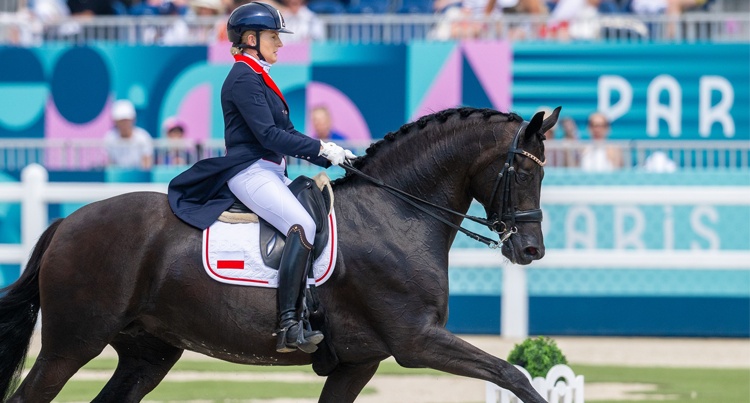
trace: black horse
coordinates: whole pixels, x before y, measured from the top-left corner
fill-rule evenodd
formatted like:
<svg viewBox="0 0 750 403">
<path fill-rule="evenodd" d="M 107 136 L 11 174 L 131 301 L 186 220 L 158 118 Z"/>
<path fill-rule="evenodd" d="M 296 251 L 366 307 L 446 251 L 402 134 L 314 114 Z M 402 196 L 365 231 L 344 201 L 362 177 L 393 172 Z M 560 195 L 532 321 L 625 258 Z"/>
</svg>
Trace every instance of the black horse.
<svg viewBox="0 0 750 403">
<path fill-rule="evenodd" d="M 201 232 L 175 218 L 163 193 L 132 193 L 93 203 L 52 224 L 41 236 L 20 279 L 6 289 L 0 303 L 0 397 L 8 397 L 18 378 L 39 311 L 43 310 L 41 352 L 29 373 L 8 402 L 50 402 L 75 373 L 109 344 L 119 353 L 118 368 L 94 401 L 98 402 L 137 402 L 155 388 L 186 349 L 231 362 L 255 365 L 310 365 L 312 356 L 299 352 L 280 354 L 275 352 L 276 301 L 274 289 L 227 285 L 207 278 L 201 260 Z M 348 174 L 333 184 L 340 242 L 335 274 L 317 293 L 327 312 L 328 340 L 338 356 L 338 365 L 329 372 L 319 401 L 324 402 L 352 402 L 375 373 L 380 361 L 392 355 L 403 367 L 427 367 L 454 374 L 486 380 L 511 390 L 526 403 L 545 401 L 511 364 L 485 353 L 447 331 L 449 250 L 463 218 L 429 206 L 422 210 L 359 176 Z M 515 263 L 527 264 L 545 254 L 541 229 L 540 195 L 544 158 L 543 133 L 557 122 L 559 108 L 545 120 L 540 112 L 528 123 L 517 115 L 484 109 L 464 108 L 443 111 L 419 119 L 371 146 L 354 165 L 364 173 L 439 206 L 465 213 L 474 199 L 482 203 L 494 229 L 502 233 L 502 253 Z"/>
</svg>

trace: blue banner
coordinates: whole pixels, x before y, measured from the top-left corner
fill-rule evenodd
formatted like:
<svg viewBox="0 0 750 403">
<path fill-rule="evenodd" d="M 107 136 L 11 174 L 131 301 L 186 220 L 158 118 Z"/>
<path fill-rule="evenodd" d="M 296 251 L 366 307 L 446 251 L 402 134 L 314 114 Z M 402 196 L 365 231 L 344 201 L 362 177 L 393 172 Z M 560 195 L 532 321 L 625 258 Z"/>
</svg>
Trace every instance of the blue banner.
<svg viewBox="0 0 750 403">
<path fill-rule="evenodd" d="M 597 110 L 604 112 L 612 122 L 612 139 L 704 140 L 750 140 L 750 47 L 745 44 L 623 44 L 601 43 L 592 44 L 520 43 L 513 46 L 513 103 L 515 110 L 527 117 L 540 106 L 563 106 L 563 115 L 573 117 L 580 126 L 584 128 L 588 114 Z"/>
</svg>

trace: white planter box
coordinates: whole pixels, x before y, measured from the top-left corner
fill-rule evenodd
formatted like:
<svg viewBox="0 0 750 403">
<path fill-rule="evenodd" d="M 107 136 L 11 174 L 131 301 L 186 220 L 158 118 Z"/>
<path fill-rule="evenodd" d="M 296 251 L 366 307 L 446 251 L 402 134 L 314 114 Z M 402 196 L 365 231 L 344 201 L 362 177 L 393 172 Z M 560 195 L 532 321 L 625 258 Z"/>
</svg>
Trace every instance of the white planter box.
<svg viewBox="0 0 750 403">
<path fill-rule="evenodd" d="M 546 399 L 550 403 L 584 403 L 584 377 L 581 375 L 576 376 L 570 367 L 559 363 L 550 369 L 546 377 L 537 377 L 532 380 L 527 370 L 519 366 L 515 366 L 531 381 L 533 388 Z M 492 383 L 486 381 L 486 403 L 522 403 L 511 391 L 499 387 Z"/>
</svg>

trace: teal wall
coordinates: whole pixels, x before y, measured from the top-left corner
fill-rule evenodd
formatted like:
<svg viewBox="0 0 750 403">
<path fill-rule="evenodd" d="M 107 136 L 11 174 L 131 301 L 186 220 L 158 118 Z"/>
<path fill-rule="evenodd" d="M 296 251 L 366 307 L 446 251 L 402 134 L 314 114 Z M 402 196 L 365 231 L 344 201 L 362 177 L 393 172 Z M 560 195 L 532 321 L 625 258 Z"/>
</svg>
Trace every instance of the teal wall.
<svg viewBox="0 0 750 403">
<path fill-rule="evenodd" d="M 534 268 L 533 264 L 527 268 L 529 301 L 529 333 L 534 334 L 563 335 L 734 337 L 750 337 L 750 261 L 745 270 L 685 269 L 660 269 L 656 267 L 631 267 L 624 261 L 621 268 L 593 269 Z M 638 205 L 631 211 L 644 220 L 645 226 L 638 237 L 644 249 L 659 250 L 664 248 L 666 230 L 671 233 L 675 250 L 706 249 L 750 251 L 750 206 L 706 206 L 698 202 L 679 206 Z M 451 330 L 462 333 L 498 334 L 501 330 L 502 270 L 498 268 L 462 267 L 449 271 L 451 315 L 447 324 Z M 693 186 L 696 194 L 704 191 L 702 186 L 750 186 L 750 175 L 747 171 L 689 170 L 668 174 L 656 174 L 633 171 L 610 173 L 589 173 L 568 169 L 550 169 L 545 172 L 544 187 L 614 186 Z M 568 226 L 565 221 L 573 206 L 546 204 L 543 199 L 545 246 L 549 249 L 562 249 L 567 247 L 573 232 L 586 231 L 580 221 Z M 583 201 L 576 205 L 576 210 L 587 209 L 594 223 L 592 227 L 597 248 L 613 249 L 616 229 L 613 224 L 613 205 L 588 205 Z M 458 235 L 453 247 L 468 248 L 483 247 L 467 237 Z M 479 224 L 466 223 L 467 228 L 491 235 Z M 483 215 L 483 209 L 475 204 L 468 214 Z M 695 220 L 696 211 L 708 214 Z M 573 248 L 584 249 L 584 245 L 576 244 Z M 666 211 L 671 221 L 665 223 Z"/>
<path fill-rule="evenodd" d="M 563 106 L 563 116 L 573 117 L 583 129 L 587 115 L 601 107 L 614 119 L 612 138 L 621 139 L 701 140 L 706 139 L 750 140 L 750 48 L 745 44 L 633 44 L 599 43 L 586 44 L 482 42 L 416 42 L 405 45 L 383 45 L 322 43 L 285 46 L 271 72 L 290 104 L 292 121 L 303 132 L 309 128 L 305 112 L 319 103 L 327 104 L 333 113 L 335 128 L 351 140 L 377 139 L 425 113 L 460 105 L 516 111 L 528 119 L 540 106 Z M 231 63 L 226 50 L 206 47 L 108 46 L 99 44 L 75 47 L 47 45 L 32 49 L 0 47 L 0 124 L 0 138 L 100 138 L 109 127 L 110 104 L 114 99 L 127 98 L 136 104 L 139 124 L 156 137 L 161 136 L 161 123 L 169 116 L 179 116 L 186 124 L 189 137 L 199 140 L 223 137 L 223 123 L 218 93 Z"/>
<path fill-rule="evenodd" d="M 657 139 L 664 140 L 739 139 L 746 140 L 750 138 L 750 46 L 745 44 L 637 44 L 596 43 L 565 44 L 549 43 L 518 43 L 513 45 L 513 107 L 527 117 L 541 105 L 563 106 L 563 115 L 573 117 L 581 128 L 585 128 L 586 117 L 602 103 L 608 108 L 622 100 L 622 108 L 613 123 L 611 137 L 615 139 Z M 733 124 L 734 128 L 717 123 L 710 125 L 708 130 L 700 131 L 701 116 L 706 122 L 711 122 L 711 110 L 719 105 L 722 99 L 728 102 L 726 115 Z M 611 84 L 625 91 L 605 91 Z M 674 118 L 671 131 L 666 119 L 659 116 Z M 656 124 L 650 134 L 648 126 L 649 118 Z M 621 97 L 629 93 L 632 97 L 629 102 Z M 659 112 L 669 105 L 669 112 Z M 705 106 L 701 110 L 701 95 Z M 610 102 L 604 102 L 608 93 Z M 705 91 L 701 93 L 701 80 Z M 649 102 L 649 89 L 653 95 Z"/>
</svg>

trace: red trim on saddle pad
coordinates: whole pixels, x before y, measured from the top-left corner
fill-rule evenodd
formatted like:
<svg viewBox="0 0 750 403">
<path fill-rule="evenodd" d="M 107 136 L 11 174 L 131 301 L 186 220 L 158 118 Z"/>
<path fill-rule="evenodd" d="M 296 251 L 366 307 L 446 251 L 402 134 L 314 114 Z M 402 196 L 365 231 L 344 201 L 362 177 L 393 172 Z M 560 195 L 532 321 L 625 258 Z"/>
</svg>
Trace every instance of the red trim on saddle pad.
<svg viewBox="0 0 750 403">
<path fill-rule="evenodd" d="M 240 260 L 217 260 L 217 264 L 216 265 L 217 269 L 240 269 L 240 270 L 244 269 L 244 261 Z"/>
<path fill-rule="evenodd" d="M 203 265 L 208 275 L 216 281 L 239 285 L 277 288 L 277 271 L 273 268 L 266 266 L 262 259 L 260 251 L 253 244 L 257 245 L 258 240 L 256 234 L 258 224 L 229 224 L 217 222 L 205 230 L 203 236 Z M 313 262 L 314 281 L 316 285 L 322 285 L 332 276 L 335 266 L 337 240 L 335 215 L 333 211 L 328 215 L 327 224 L 330 229 L 329 243 L 324 247 L 330 249 Z"/>
<path fill-rule="evenodd" d="M 205 257 L 206 265 L 213 275 L 219 278 L 235 281 L 251 283 L 265 284 L 269 284 L 269 282 L 265 280 L 257 280 L 240 278 L 236 278 L 224 276 L 216 272 L 211 266 L 208 257 L 208 245 L 209 239 L 210 227 L 205 230 L 206 234 L 205 239 L 205 252 L 206 256 Z M 244 269 L 244 262 L 243 267 Z"/>
<path fill-rule="evenodd" d="M 329 227 L 331 230 L 330 235 L 329 233 L 331 246 L 330 251 L 330 259 L 326 271 L 319 277 L 315 279 L 316 283 L 327 277 L 332 268 L 335 261 L 334 251 L 336 250 L 334 229 L 333 216 L 331 213 L 328 217 L 329 221 Z"/>
</svg>

